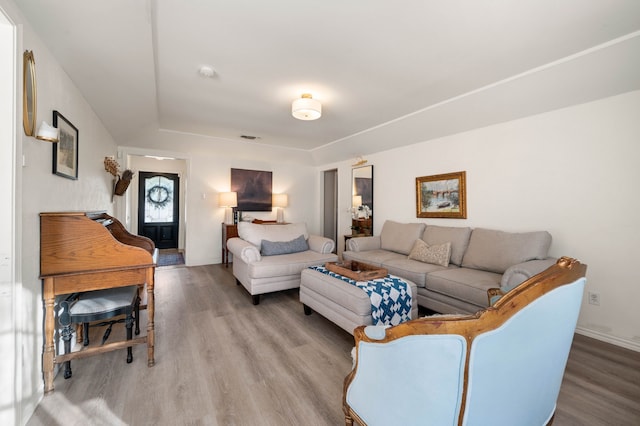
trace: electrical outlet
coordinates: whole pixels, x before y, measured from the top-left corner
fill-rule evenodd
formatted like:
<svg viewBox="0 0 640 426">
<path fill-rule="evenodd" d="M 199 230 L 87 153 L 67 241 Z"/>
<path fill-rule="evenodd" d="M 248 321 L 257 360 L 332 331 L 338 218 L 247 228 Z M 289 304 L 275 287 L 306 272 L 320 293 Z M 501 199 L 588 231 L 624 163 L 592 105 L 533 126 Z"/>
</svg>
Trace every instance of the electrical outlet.
<svg viewBox="0 0 640 426">
<path fill-rule="evenodd" d="M 592 305 L 599 306 L 600 304 L 600 294 L 596 292 L 588 292 L 588 303 Z"/>
</svg>

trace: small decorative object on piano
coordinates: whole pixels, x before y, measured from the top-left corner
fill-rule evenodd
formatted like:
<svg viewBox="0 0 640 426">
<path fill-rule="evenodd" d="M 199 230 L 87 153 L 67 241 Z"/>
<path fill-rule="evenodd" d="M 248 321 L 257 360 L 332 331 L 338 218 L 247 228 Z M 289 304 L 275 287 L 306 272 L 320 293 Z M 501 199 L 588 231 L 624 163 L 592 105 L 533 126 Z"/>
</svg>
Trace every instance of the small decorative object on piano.
<svg viewBox="0 0 640 426">
<path fill-rule="evenodd" d="M 118 163 L 111 157 L 105 157 L 104 162 L 105 170 L 114 176 L 116 180 L 114 184 L 114 194 L 122 196 L 126 191 L 134 175 L 133 171 L 127 169 L 120 173 L 120 167 Z"/>
<path fill-rule="evenodd" d="M 329 262 L 324 265 L 330 271 L 357 281 L 366 281 L 386 277 L 388 274 L 388 269 L 356 261 L 346 261 L 342 262 Z"/>
</svg>

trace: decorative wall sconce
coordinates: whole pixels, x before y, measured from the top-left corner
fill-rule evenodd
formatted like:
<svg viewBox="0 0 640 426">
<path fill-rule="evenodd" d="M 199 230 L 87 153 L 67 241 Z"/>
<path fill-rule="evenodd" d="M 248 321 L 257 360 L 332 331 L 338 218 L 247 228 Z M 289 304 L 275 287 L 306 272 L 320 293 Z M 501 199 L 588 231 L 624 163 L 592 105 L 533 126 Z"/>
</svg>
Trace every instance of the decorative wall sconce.
<svg viewBox="0 0 640 426">
<path fill-rule="evenodd" d="M 230 225 L 234 224 L 233 209 L 237 207 L 237 192 L 222 192 L 218 194 L 218 206 L 225 208 L 225 224 Z"/>
<path fill-rule="evenodd" d="M 362 156 L 358 156 L 356 159 L 356 163 L 352 164 L 352 167 L 358 167 L 363 165 L 367 163 L 368 161 L 369 160 L 365 160 Z"/>
<path fill-rule="evenodd" d="M 33 51 L 26 50 L 23 55 L 23 127 L 24 131 L 27 136 L 34 136 L 39 140 L 55 143 L 59 142 L 59 129 L 56 128 L 43 121 L 36 133 L 37 89 L 35 63 Z"/>
<path fill-rule="evenodd" d="M 36 135 L 36 139 L 54 143 L 57 143 L 59 140 L 59 129 L 52 126 L 47 123 L 48 122 L 43 121 L 37 131 Z"/>
<path fill-rule="evenodd" d="M 283 212 L 283 208 L 288 206 L 288 194 L 272 194 L 272 204 L 277 210 L 277 223 L 284 223 Z"/>
</svg>

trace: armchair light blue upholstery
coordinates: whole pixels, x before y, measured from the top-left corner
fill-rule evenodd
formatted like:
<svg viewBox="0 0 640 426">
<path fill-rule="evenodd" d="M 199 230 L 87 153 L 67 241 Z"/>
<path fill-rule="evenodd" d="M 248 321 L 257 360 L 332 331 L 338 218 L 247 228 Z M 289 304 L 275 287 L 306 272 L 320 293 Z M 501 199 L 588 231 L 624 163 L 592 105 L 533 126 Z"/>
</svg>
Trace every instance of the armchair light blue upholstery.
<svg viewBox="0 0 640 426">
<path fill-rule="evenodd" d="M 585 283 L 586 265 L 564 256 L 554 265 L 503 295 L 494 305 L 473 315 L 450 315 L 426 317 L 388 328 L 370 326 L 357 328 L 354 332 L 356 343 L 355 367 L 345 380 L 343 402 L 346 424 L 383 425 L 542 425 L 551 424 L 578 317 Z"/>
</svg>

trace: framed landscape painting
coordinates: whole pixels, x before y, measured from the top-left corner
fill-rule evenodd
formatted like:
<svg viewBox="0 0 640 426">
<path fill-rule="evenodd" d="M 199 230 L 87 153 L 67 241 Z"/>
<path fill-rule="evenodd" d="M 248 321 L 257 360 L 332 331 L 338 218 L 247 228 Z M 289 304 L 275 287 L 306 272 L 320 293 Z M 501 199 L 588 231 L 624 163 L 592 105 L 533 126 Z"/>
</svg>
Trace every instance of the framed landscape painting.
<svg viewBox="0 0 640 426">
<path fill-rule="evenodd" d="M 78 130 L 73 124 L 57 111 L 53 111 L 53 126 L 59 129 L 59 141 L 53 144 L 53 166 L 52 173 L 69 179 L 78 180 Z"/>
<path fill-rule="evenodd" d="M 272 172 L 268 171 L 262 171 L 238 169 L 231 168 L 231 191 L 237 192 L 237 201 L 238 203 L 237 210 L 241 212 L 272 211 Z"/>
<path fill-rule="evenodd" d="M 416 201 L 417 217 L 422 218 L 466 218 L 466 171 L 457 172 L 437 175 L 418 177 L 416 179 Z"/>
</svg>

